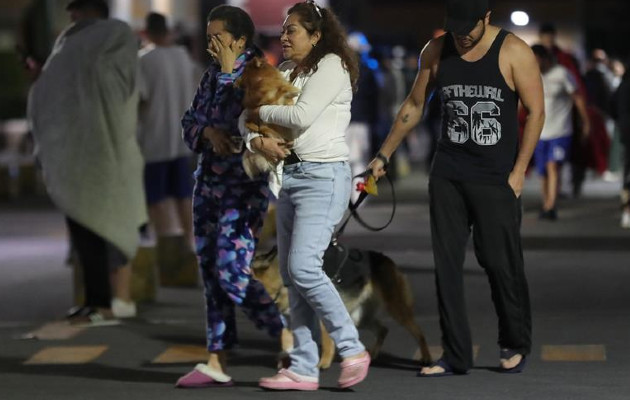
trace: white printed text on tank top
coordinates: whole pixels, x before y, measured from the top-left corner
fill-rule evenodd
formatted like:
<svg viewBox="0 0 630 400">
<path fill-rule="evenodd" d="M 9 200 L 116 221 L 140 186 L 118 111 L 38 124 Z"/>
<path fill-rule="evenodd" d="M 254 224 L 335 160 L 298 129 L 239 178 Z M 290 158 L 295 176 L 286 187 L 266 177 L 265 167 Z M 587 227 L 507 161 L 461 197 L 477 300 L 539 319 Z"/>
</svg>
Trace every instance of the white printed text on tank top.
<svg viewBox="0 0 630 400">
<path fill-rule="evenodd" d="M 472 138 L 473 142 L 481 146 L 494 146 L 501 140 L 501 124 L 497 119 L 501 114 L 501 110 L 497 103 L 503 103 L 502 90 L 496 87 L 480 85 L 461 85 L 457 84 L 440 88 L 444 111 L 447 115 L 447 131 L 449 139 L 454 143 L 462 144 Z M 470 108 L 462 99 L 480 99 Z"/>
</svg>

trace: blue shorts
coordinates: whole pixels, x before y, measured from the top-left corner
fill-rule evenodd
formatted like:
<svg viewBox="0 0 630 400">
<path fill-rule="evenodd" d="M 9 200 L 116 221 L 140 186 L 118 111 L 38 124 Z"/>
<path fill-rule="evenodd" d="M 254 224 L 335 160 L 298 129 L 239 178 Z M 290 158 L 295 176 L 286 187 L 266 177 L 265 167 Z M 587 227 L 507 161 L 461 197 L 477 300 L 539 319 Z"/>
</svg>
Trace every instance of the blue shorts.
<svg viewBox="0 0 630 400">
<path fill-rule="evenodd" d="M 146 163 L 144 171 L 144 179 L 147 204 L 152 205 L 168 198 L 182 199 L 191 197 L 193 188 L 193 178 L 190 161 L 190 157 L 184 157 L 169 161 Z"/>
<path fill-rule="evenodd" d="M 534 157 L 537 171 L 542 175 L 546 175 L 546 164 L 549 162 L 554 162 L 561 165 L 568 157 L 571 144 L 571 136 L 567 137 L 546 140 L 542 139 L 538 142 L 534 152 Z"/>
</svg>

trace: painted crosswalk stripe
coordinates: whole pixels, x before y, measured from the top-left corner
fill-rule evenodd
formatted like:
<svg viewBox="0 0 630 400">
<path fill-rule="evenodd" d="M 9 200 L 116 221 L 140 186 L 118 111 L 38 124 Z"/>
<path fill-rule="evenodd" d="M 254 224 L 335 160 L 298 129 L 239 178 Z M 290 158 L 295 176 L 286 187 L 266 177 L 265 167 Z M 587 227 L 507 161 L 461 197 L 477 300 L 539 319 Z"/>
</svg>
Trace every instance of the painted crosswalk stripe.
<svg viewBox="0 0 630 400">
<path fill-rule="evenodd" d="M 182 345 L 180 346 L 172 346 L 155 358 L 151 363 L 158 364 L 185 363 L 207 361 L 209 356 L 207 349 L 203 346 Z"/>
<path fill-rule="evenodd" d="M 52 340 L 66 340 L 74 337 L 87 328 L 74 326 L 65 321 L 56 321 L 54 322 L 48 323 L 32 331 L 25 334 L 19 338 L 23 339 Z"/>
<path fill-rule="evenodd" d="M 28 360 L 23 363 L 27 365 L 44 364 L 83 364 L 88 363 L 98 358 L 107 350 L 108 346 L 61 346 L 57 347 L 46 347 L 34 355 Z"/>
<path fill-rule="evenodd" d="M 604 345 L 543 345 L 541 352 L 541 359 L 544 361 L 566 361 L 573 362 L 606 361 L 606 349 Z"/>
</svg>

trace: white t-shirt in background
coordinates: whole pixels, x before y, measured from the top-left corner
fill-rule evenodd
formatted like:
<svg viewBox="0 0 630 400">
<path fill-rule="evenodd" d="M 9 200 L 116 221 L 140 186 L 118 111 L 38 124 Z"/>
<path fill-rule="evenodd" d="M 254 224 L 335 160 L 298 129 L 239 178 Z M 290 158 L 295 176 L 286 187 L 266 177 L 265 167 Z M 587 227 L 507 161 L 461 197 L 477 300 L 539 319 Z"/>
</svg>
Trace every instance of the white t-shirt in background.
<svg viewBox="0 0 630 400">
<path fill-rule="evenodd" d="M 197 68 L 185 49 L 179 46 L 171 46 L 165 47 L 152 45 L 146 47 L 139 52 L 139 79 L 140 105 L 138 123 L 138 141 L 146 162 L 156 162 L 172 160 L 192 154 L 181 138 L 181 119 L 194 97 L 198 78 Z"/>
<path fill-rule="evenodd" d="M 540 139 L 547 140 L 570 136 L 572 133 L 572 119 L 573 95 L 578 88 L 575 79 L 569 70 L 560 65 L 556 64 L 548 71 L 542 74 L 546 118 L 540 138 Z"/>
</svg>

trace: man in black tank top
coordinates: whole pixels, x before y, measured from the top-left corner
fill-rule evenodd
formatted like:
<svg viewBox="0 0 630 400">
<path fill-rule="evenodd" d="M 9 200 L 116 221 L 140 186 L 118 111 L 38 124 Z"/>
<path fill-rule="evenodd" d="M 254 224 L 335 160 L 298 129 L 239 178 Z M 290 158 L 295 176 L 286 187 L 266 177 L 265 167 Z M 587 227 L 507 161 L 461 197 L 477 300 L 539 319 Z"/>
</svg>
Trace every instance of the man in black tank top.
<svg viewBox="0 0 630 400">
<path fill-rule="evenodd" d="M 443 355 L 437 362 L 421 370 L 420 376 L 440 376 L 467 373 L 473 364 L 472 341 L 466 313 L 464 295 L 463 266 L 468 238 L 472 229 L 476 258 L 488 276 L 499 324 L 500 371 L 510 373 L 521 372 L 531 348 L 531 319 L 528 288 L 524 270 L 520 233 L 521 209 L 520 197 L 527 168 L 544 122 L 544 106 L 541 76 L 535 57 L 527 44 L 512 34 L 491 24 L 487 0 L 446 0 L 447 7 L 446 34 L 429 42 L 422 51 L 416 83 L 401 108 L 389 134 L 376 157 L 370 164 L 375 178 L 384 175 L 389 158 L 407 134 L 421 119 L 425 103 L 434 89 L 440 98 L 443 128 L 431 170 L 429 186 L 432 242 L 436 273 Z M 521 143 L 517 139 L 517 104 L 520 100 L 529 113 Z"/>
</svg>

